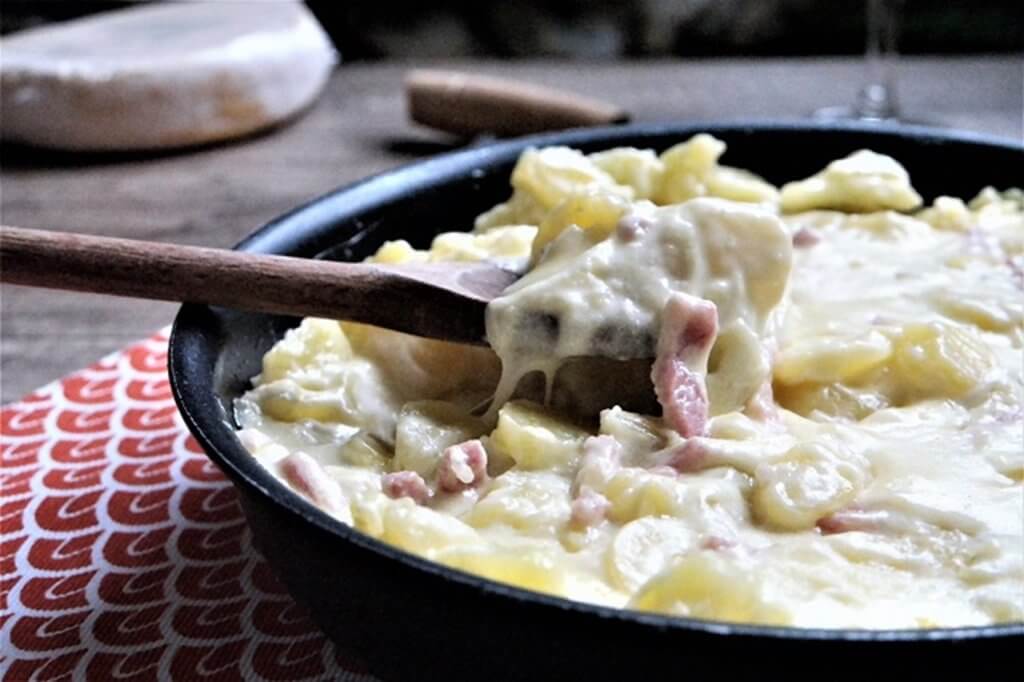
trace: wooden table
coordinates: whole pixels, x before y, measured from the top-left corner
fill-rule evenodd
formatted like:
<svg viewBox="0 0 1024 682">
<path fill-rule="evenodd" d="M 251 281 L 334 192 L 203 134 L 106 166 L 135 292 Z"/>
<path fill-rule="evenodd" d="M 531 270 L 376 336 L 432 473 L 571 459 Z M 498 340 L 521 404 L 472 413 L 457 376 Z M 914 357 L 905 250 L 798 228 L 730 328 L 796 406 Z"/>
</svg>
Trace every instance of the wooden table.
<svg viewBox="0 0 1024 682">
<path fill-rule="evenodd" d="M 450 148 L 445 138 L 407 123 L 401 85 L 404 64 L 345 64 L 335 74 L 323 98 L 294 125 L 239 143 L 169 155 L 112 157 L 62 155 L 5 148 L 0 173 L 0 217 L 5 224 L 225 247 L 285 210 L 336 187 L 393 166 Z M 601 64 L 534 62 L 461 62 L 438 65 L 508 75 L 612 99 L 631 110 L 638 121 L 682 119 L 798 118 L 819 107 L 850 102 L 860 82 L 863 64 L 857 59 L 668 61 Z M 6 402 L 159 328 L 172 320 L 176 305 L 4 286 L 0 289 L 0 401 Z M 1019 58 L 903 58 L 900 67 L 900 98 L 907 115 L 950 126 L 1022 139 L 1022 65 Z"/>
</svg>

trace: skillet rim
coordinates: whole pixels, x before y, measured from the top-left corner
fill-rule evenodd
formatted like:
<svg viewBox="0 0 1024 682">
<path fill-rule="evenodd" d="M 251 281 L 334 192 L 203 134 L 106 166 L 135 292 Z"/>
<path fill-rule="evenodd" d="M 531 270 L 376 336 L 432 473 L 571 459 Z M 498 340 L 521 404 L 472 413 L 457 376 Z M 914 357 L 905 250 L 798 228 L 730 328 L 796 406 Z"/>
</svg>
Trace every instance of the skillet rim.
<svg viewBox="0 0 1024 682">
<path fill-rule="evenodd" d="M 338 521 L 286 487 L 258 463 L 239 443 L 233 426 L 206 410 L 191 408 L 216 397 L 213 372 L 204 377 L 191 359 L 192 351 L 205 343 L 201 332 L 213 309 L 197 304 L 184 304 L 176 315 L 169 338 L 168 371 L 174 399 L 186 425 L 210 459 L 226 473 L 234 486 L 245 486 L 268 498 L 279 512 L 289 513 L 337 538 L 429 576 L 477 591 L 481 595 L 516 601 L 640 627 L 742 638 L 761 637 L 787 640 L 865 642 L 950 642 L 1024 636 L 1024 622 L 983 626 L 886 630 L 756 625 L 671 616 L 603 606 L 548 595 L 502 583 L 425 559 L 373 538 Z M 1024 143 L 1006 138 L 972 132 L 883 123 L 739 120 L 729 121 L 662 122 L 579 129 L 529 136 L 453 151 L 393 168 L 329 191 L 273 219 L 234 246 L 238 250 L 270 254 L 283 233 L 294 231 L 302 233 L 291 253 L 307 249 L 334 230 L 331 219 L 343 211 L 350 220 L 374 206 L 399 204 L 418 190 L 428 189 L 440 174 L 443 178 L 439 185 L 514 159 L 527 146 L 613 143 L 620 139 L 675 135 L 682 138 L 698 133 L 821 132 L 860 133 L 927 144 L 964 143 L 1024 154 Z"/>
</svg>

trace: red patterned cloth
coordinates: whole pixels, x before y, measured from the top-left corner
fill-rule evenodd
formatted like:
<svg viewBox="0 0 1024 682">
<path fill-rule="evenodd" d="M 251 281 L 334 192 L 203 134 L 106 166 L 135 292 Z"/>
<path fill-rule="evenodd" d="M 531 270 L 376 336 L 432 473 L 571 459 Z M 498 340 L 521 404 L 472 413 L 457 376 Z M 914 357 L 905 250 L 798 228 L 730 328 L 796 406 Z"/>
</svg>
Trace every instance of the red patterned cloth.
<svg viewBox="0 0 1024 682">
<path fill-rule="evenodd" d="M 41 389 L 0 411 L 0 675 L 5 680 L 373 680 L 357 664 L 341 658 L 284 590 L 253 545 L 233 488 L 188 434 L 173 403 L 166 374 L 166 333 L 162 333 Z"/>
</svg>

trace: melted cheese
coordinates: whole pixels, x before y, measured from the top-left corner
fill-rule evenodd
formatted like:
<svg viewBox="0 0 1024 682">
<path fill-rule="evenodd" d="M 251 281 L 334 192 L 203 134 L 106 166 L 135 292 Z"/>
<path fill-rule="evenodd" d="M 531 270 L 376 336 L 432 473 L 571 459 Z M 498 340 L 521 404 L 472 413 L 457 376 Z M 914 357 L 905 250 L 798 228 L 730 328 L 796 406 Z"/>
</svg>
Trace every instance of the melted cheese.
<svg viewBox="0 0 1024 682">
<path fill-rule="evenodd" d="M 544 375 L 549 396 L 555 373 L 569 358 L 598 356 L 624 360 L 652 358 L 664 308 L 671 294 L 681 292 L 708 299 L 717 306 L 719 326 L 728 334 L 762 334 L 787 285 L 791 256 L 790 236 L 777 216 L 765 207 L 707 198 L 661 208 L 643 205 L 623 218 L 616 232 L 593 246 L 588 233 L 571 226 L 549 245 L 539 264 L 487 308 L 487 339 L 503 363 L 503 377 L 495 396 L 494 410 L 504 404 L 527 373 L 538 371 Z M 767 377 L 764 371 L 743 396 L 730 396 L 728 403 L 741 406 Z M 735 367 L 737 344 L 732 344 L 718 364 L 722 367 Z M 605 406 L 616 404 L 616 395 L 601 396 Z"/>
<path fill-rule="evenodd" d="M 376 258 L 387 262 L 490 258 L 531 268 L 488 312 L 488 335 L 495 352 L 454 346 L 347 323 L 306 320 L 269 351 L 253 389 L 236 404 L 241 438 L 256 458 L 298 491 L 365 533 L 447 565 L 533 590 L 606 605 L 721 620 L 817 627 L 903 628 L 976 625 L 1024 620 L 1024 210 L 1017 194 L 987 190 L 969 204 L 946 196 L 912 215 L 920 200 L 901 166 L 892 159 L 863 151 L 778 191 L 746 172 L 717 165 L 723 144 L 702 135 L 662 154 L 622 148 L 588 156 L 563 148 L 527 152 L 513 175 L 514 196 L 480 218 L 474 235 L 444 235 L 425 253 L 398 242 L 383 246 Z M 650 365 L 668 301 L 679 294 L 709 300 L 718 312 L 719 325 L 705 375 L 710 416 L 705 431 L 685 438 L 661 418 L 651 395 Z M 487 473 L 475 473 L 465 457 L 474 442 L 487 454 Z M 460 484 L 445 489 L 440 473 L 455 460 Z"/>
</svg>

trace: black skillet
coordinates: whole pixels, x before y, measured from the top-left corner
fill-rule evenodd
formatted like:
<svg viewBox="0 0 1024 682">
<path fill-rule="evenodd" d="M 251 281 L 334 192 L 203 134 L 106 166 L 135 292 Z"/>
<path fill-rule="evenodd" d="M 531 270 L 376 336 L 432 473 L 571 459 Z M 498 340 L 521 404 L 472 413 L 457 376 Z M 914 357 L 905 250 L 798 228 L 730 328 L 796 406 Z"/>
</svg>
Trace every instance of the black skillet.
<svg viewBox="0 0 1024 682">
<path fill-rule="evenodd" d="M 708 674 L 830 678 L 899 671 L 945 677 L 957 669 L 998 676 L 1024 652 L 1024 624 L 969 628 L 895 631 L 819 630 L 727 624 L 603 608 L 536 594 L 437 565 L 376 541 L 332 519 L 284 487 L 251 458 L 233 435 L 232 402 L 260 369 L 260 358 L 297 319 L 191 305 L 182 306 L 171 334 L 169 369 L 175 398 L 189 428 L 212 459 L 234 482 L 257 544 L 297 601 L 309 608 L 318 626 L 385 680 L 679 679 Z M 509 197 L 509 174 L 520 152 L 528 146 L 563 144 L 590 151 L 625 145 L 661 150 L 704 130 L 729 143 L 725 163 L 755 171 L 775 183 L 806 177 L 831 160 L 865 147 L 900 159 L 926 200 L 941 194 L 970 198 L 986 185 L 1024 187 L 1024 146 L 1011 141 L 921 128 L 792 123 L 750 124 L 649 125 L 579 130 L 500 143 L 448 154 L 388 172 L 331 193 L 271 222 L 236 247 L 246 251 L 351 260 L 364 258 L 386 240 L 400 238 L 424 248 L 438 232 L 469 229 L 475 215 Z"/>
</svg>

